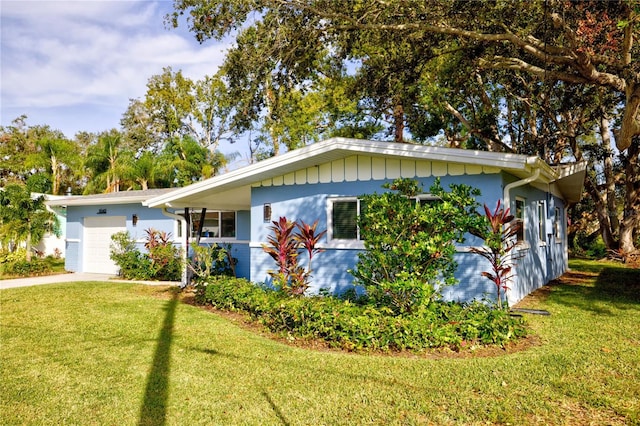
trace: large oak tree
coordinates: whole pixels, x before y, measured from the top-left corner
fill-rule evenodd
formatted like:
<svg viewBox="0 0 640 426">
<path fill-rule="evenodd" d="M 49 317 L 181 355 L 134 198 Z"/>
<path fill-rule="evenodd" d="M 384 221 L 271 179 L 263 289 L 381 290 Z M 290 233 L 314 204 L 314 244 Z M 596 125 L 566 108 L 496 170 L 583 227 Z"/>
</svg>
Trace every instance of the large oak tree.
<svg viewBox="0 0 640 426">
<path fill-rule="evenodd" d="M 516 140 L 498 140 L 497 112 L 517 105 L 520 109 L 511 111 L 512 117 L 530 121 L 529 129 L 538 132 L 539 138 L 552 136 L 552 131 L 535 123 L 554 124 L 560 121 L 565 135 L 570 135 L 566 125 L 577 124 L 562 112 L 549 110 L 562 104 L 552 101 L 552 92 L 543 90 L 561 85 L 582 88 L 576 94 L 598 87 L 606 92 L 607 96 L 592 99 L 612 99 L 601 103 L 600 124 L 608 123 L 624 169 L 623 184 L 624 200 L 619 229 L 612 248 L 618 245 L 625 251 L 634 251 L 633 236 L 640 222 L 640 173 L 638 161 L 640 146 L 640 65 L 632 59 L 638 55 L 638 35 L 640 7 L 637 0 L 608 1 L 562 1 L 558 0 L 473 2 L 445 0 L 362 1 L 342 0 L 174 0 L 174 13 L 167 17 L 176 26 L 184 14 L 190 29 L 199 41 L 233 35 L 241 39 L 248 32 L 253 32 L 253 68 L 260 71 L 259 79 L 299 88 L 330 64 L 335 68 L 375 66 L 365 75 L 375 79 L 370 86 L 372 99 L 383 100 L 383 95 L 392 100 L 397 118 L 410 105 L 417 80 L 412 74 L 404 81 L 401 73 L 389 73 L 390 67 L 405 51 L 408 62 L 402 73 L 417 69 L 410 52 L 422 52 L 425 63 L 436 57 L 458 51 L 465 53 L 458 72 L 468 72 L 468 81 L 473 81 L 481 110 L 467 108 L 471 103 L 451 102 L 456 99 L 438 97 L 441 109 L 450 115 L 441 124 L 454 117 L 489 148 L 522 150 L 512 145 Z M 527 93 L 547 97 L 537 104 L 539 109 L 508 96 L 510 103 L 498 104 L 494 99 L 492 108 L 480 97 L 508 88 L 516 78 L 536 82 Z M 565 148 L 543 146 L 535 136 L 527 139 L 543 151 L 549 148 L 560 156 Z M 380 81 L 393 82 L 392 90 L 404 100 L 389 98 Z M 568 143 L 569 152 L 578 161 L 583 154 L 579 145 Z M 608 133 L 601 132 L 599 143 L 607 150 Z M 388 56 L 391 60 L 375 65 L 376 50 L 380 57 Z M 239 44 L 228 56 L 241 55 Z M 603 193 L 601 183 L 596 182 L 594 192 Z M 477 85 L 477 76 L 492 86 Z M 483 119 L 472 121 L 465 119 L 470 115 Z M 578 142 L 582 134 L 571 135 Z M 611 202 L 600 197 L 603 206 Z M 419 118 L 423 111 L 419 110 L 414 115 Z"/>
</svg>

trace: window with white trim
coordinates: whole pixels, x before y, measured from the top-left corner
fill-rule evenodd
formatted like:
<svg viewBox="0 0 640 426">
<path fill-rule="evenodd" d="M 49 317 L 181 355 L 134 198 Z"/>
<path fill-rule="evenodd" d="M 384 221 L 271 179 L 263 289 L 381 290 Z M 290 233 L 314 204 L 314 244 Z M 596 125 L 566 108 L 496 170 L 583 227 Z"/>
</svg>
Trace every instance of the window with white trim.
<svg viewBox="0 0 640 426">
<path fill-rule="evenodd" d="M 207 211 L 202 226 L 201 238 L 236 238 L 236 211 Z M 196 237 L 200 224 L 201 216 L 201 212 L 190 212 L 190 228 L 189 233 L 191 237 Z M 177 221 L 177 233 L 178 237 L 182 236 L 181 226 L 179 221 Z"/>
<path fill-rule="evenodd" d="M 562 221 L 561 210 L 559 207 L 555 207 L 554 210 L 554 232 L 556 240 L 557 244 L 558 243 L 562 242 Z"/>
<path fill-rule="evenodd" d="M 538 217 L 538 234 L 539 242 L 542 244 L 546 242 L 546 205 L 545 201 L 540 201 L 537 203 Z"/>
<path fill-rule="evenodd" d="M 361 202 L 358 198 L 352 197 L 344 197 L 342 198 L 330 198 L 328 201 L 328 240 L 345 240 L 356 241 L 361 240 L 359 229 L 357 223 L 361 207 Z"/>
<path fill-rule="evenodd" d="M 525 241 L 525 224 L 526 226 L 525 219 L 525 198 L 516 197 L 515 204 L 515 212 L 514 216 L 516 221 L 520 226 L 516 234 L 517 242 L 520 243 Z"/>
</svg>

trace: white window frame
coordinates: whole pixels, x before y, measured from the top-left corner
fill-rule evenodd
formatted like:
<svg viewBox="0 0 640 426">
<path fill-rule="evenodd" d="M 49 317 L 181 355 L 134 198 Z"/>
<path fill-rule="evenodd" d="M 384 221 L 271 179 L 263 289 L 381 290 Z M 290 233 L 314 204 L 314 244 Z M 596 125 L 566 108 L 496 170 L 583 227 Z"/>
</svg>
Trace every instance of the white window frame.
<svg viewBox="0 0 640 426">
<path fill-rule="evenodd" d="M 356 197 L 345 196 L 343 197 L 331 197 L 327 198 L 327 207 L 326 211 L 327 217 L 327 244 L 332 247 L 341 248 L 355 248 L 360 249 L 364 248 L 364 244 L 361 238 L 359 227 L 356 227 L 356 239 L 342 239 L 334 238 L 333 233 L 333 207 L 335 202 L 356 202 L 356 221 L 359 216 L 361 211 L 361 200 Z"/>
<path fill-rule="evenodd" d="M 562 243 L 562 230 L 564 223 L 564 216 L 561 211 L 560 207 L 554 207 L 554 232 L 556 243 Z"/>
<path fill-rule="evenodd" d="M 420 194 L 411 198 L 414 199 L 419 203 L 426 202 L 431 202 L 442 201 L 442 198 L 436 195 L 430 194 Z"/>
<path fill-rule="evenodd" d="M 540 245 L 546 245 L 547 232 L 546 219 L 547 221 L 546 205 L 546 201 L 542 200 L 537 202 L 538 228 L 538 237 Z"/>
<path fill-rule="evenodd" d="M 219 236 L 221 235 L 211 237 L 202 235 L 200 242 L 207 241 L 222 241 L 235 240 L 237 239 L 238 225 L 238 220 L 237 211 L 223 210 L 207 210 L 205 217 L 205 221 L 208 215 L 218 214 L 218 224 L 219 234 L 221 233 L 222 219 L 222 213 L 234 213 L 234 230 L 232 237 Z M 189 239 L 197 238 L 195 232 L 197 231 L 194 227 L 196 221 L 190 220 L 189 223 L 190 229 L 188 229 L 189 235 Z M 176 230 L 175 235 L 180 238 L 181 236 L 181 228 L 180 221 L 175 220 L 175 227 Z M 192 218 L 200 216 L 200 211 L 192 210 L 190 214 Z M 183 216 L 186 214 L 182 211 L 175 213 Z"/>
<path fill-rule="evenodd" d="M 526 219 L 526 199 L 522 197 L 516 197 L 515 199 L 514 214 L 514 218 L 517 222 L 521 224 L 521 228 L 516 236 L 517 240 L 517 244 L 523 246 L 527 246 L 526 235 L 527 226 Z M 521 201 L 522 207 L 521 211 L 522 217 L 518 217 L 518 205 Z M 522 239 L 519 238 L 520 233 L 522 235 Z"/>
</svg>

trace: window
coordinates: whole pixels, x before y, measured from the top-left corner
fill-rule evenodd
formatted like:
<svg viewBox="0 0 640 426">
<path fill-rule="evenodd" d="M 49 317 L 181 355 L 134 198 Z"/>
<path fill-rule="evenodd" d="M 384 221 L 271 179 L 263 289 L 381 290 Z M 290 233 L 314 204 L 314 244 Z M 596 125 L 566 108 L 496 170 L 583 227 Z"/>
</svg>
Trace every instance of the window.
<svg viewBox="0 0 640 426">
<path fill-rule="evenodd" d="M 546 243 L 546 206 L 544 201 L 539 201 L 537 207 L 538 205 L 538 235 L 540 243 Z"/>
<path fill-rule="evenodd" d="M 206 212 L 203 224 L 202 225 L 202 232 L 201 236 L 205 238 L 235 238 L 236 234 L 236 212 L 220 211 L 214 211 L 212 212 Z M 200 225 L 201 215 L 198 211 L 191 214 L 191 236 L 196 237 Z"/>
<path fill-rule="evenodd" d="M 432 205 L 441 201 L 441 199 L 439 196 L 428 194 L 422 194 L 411 198 L 414 198 L 418 204 L 423 205 Z"/>
<path fill-rule="evenodd" d="M 361 240 L 357 224 L 357 220 L 361 206 L 360 200 L 356 198 L 329 199 L 329 224 L 328 228 L 329 232 L 328 240 Z"/>
<path fill-rule="evenodd" d="M 524 242 L 525 230 L 525 199 L 517 197 L 515 201 L 515 220 L 520 226 L 516 234 L 517 242 Z"/>
<path fill-rule="evenodd" d="M 556 240 L 556 242 L 560 243 L 562 239 L 562 222 L 561 211 L 559 207 L 555 207 L 554 212 L 554 232 Z"/>
</svg>

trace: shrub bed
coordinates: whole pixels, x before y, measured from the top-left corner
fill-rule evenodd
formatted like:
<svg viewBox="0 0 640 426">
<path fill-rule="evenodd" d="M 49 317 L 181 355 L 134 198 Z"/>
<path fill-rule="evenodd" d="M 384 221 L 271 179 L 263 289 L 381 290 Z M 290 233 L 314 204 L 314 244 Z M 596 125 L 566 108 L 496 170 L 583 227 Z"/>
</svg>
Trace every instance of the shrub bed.
<svg viewBox="0 0 640 426">
<path fill-rule="evenodd" d="M 247 312 L 253 320 L 258 321 L 271 331 L 283 336 L 304 339 L 321 339 L 333 347 L 354 351 L 420 351 L 425 349 L 446 347 L 456 350 L 466 347 L 491 344 L 502 345 L 527 334 L 522 318 L 510 316 L 507 310 L 499 309 L 477 302 L 462 304 L 450 302 L 434 302 L 418 313 L 395 315 L 390 309 L 373 307 L 358 299 L 349 299 L 330 296 L 316 296 L 299 298 L 289 297 L 280 292 L 258 286 L 245 280 L 226 277 L 213 277 L 196 287 L 196 300 L 202 304 L 209 304 L 220 309 Z"/>
<path fill-rule="evenodd" d="M 9 276 L 24 277 L 44 275 L 48 274 L 52 272 L 52 268 L 46 260 L 41 258 L 34 258 L 30 261 L 20 260 L 4 263 L 0 269 L 3 275 Z"/>
</svg>

